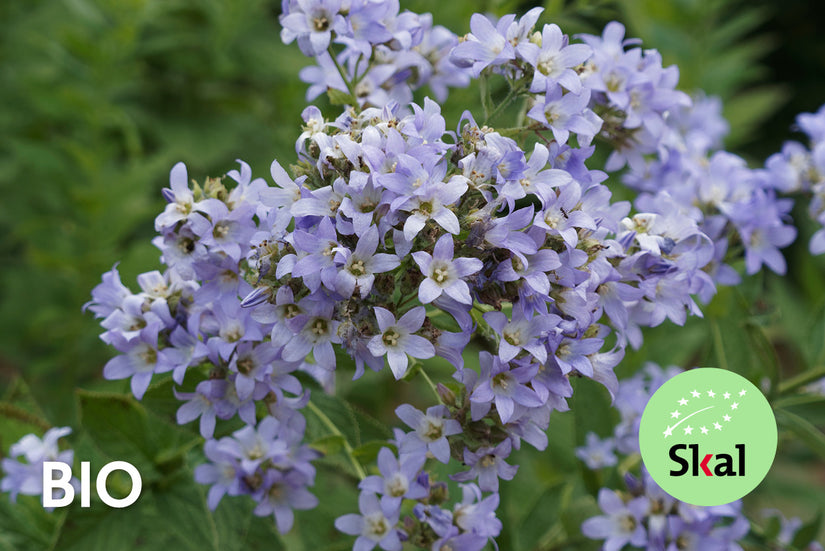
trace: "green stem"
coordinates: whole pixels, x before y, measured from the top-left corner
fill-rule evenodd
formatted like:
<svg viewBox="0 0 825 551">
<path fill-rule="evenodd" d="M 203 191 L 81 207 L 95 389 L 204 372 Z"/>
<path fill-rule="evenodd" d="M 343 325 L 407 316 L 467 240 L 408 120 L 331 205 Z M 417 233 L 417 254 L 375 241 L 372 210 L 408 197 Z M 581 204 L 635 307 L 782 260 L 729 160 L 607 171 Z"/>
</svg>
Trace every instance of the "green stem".
<svg viewBox="0 0 825 551">
<path fill-rule="evenodd" d="M 825 377 L 825 365 L 821 365 L 813 368 L 791 378 L 781 383 L 779 387 L 779 393 L 784 394 L 788 393 L 798 388 L 821 379 Z"/>
<path fill-rule="evenodd" d="M 339 436 L 343 439 L 343 443 L 344 449 L 354 468 L 358 477 L 361 480 L 365 479 L 367 475 L 363 468 L 353 454 L 353 449 L 349 442 L 340 430 L 328 416 L 310 400 L 307 405 L 308 407 L 319 419 L 334 435 Z"/>
<path fill-rule="evenodd" d="M 725 352 L 721 330 L 718 321 L 715 319 L 711 319 L 710 322 L 713 335 L 714 346 L 719 367 L 725 370 L 729 370 L 728 364 Z"/>
<path fill-rule="evenodd" d="M 479 84 L 480 98 L 485 118 L 485 122 L 489 119 L 490 109 L 490 105 L 492 100 L 490 90 L 489 79 L 489 75 L 483 75 L 479 80 Z"/>
<path fill-rule="evenodd" d="M 354 86 L 347 77 L 345 72 L 343 68 L 340 64 L 337 59 L 334 51 L 331 44 L 328 48 L 328 52 L 334 64 L 346 86 L 351 96 L 354 103 L 355 103 L 354 107 L 357 107 L 357 97 L 355 91 Z"/>
<path fill-rule="evenodd" d="M 487 125 L 488 122 L 491 121 L 510 105 L 523 90 L 523 88 L 511 88 L 509 92 L 490 115 L 485 118 L 483 125 Z"/>
<path fill-rule="evenodd" d="M 419 371 L 439 401 L 442 402 L 436 386 L 431 379 L 424 369 L 422 365 Z"/>
</svg>

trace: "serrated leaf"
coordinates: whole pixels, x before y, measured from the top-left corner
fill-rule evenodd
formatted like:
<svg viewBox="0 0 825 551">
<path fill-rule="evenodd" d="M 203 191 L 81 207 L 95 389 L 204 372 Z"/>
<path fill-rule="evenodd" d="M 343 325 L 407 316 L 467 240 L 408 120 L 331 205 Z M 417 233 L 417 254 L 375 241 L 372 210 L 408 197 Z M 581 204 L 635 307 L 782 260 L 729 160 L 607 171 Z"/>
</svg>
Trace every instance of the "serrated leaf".
<svg viewBox="0 0 825 551">
<path fill-rule="evenodd" d="M 123 460 L 132 463 L 140 472 L 145 481 L 173 471 L 180 467 L 183 461 L 182 455 L 192 446 L 199 442 L 200 438 L 168 423 L 145 410 L 143 406 L 130 397 L 120 395 L 77 391 L 82 427 L 89 435 L 99 449 L 113 460 Z M 92 465 L 93 469 L 100 466 Z"/>
</svg>

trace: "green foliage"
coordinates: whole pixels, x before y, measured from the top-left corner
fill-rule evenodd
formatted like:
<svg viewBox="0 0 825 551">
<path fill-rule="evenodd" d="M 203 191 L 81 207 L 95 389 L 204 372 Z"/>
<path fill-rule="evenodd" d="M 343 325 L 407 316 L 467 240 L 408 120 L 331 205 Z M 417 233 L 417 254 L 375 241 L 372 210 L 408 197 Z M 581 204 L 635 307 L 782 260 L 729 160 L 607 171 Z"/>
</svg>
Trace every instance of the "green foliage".
<svg viewBox="0 0 825 551">
<path fill-rule="evenodd" d="M 724 113 L 731 125 L 731 133 L 726 143 L 730 147 L 736 147 L 753 141 L 760 136 L 757 128 L 787 101 L 790 92 L 783 86 L 767 83 L 768 72 L 762 61 L 765 55 L 777 47 L 776 38 L 758 30 L 772 15 L 772 10 L 765 6 L 755 6 L 736 0 L 679 0 L 664 2 L 653 0 L 619 0 L 621 19 L 629 28 L 629 36 L 639 36 L 645 39 L 645 45 L 652 45 L 661 52 L 666 64 L 678 64 L 680 71 L 680 88 L 689 92 L 704 90 L 707 94 L 720 96 L 724 103 Z"/>
<path fill-rule="evenodd" d="M 102 273 L 120 258 L 125 283 L 132 285 L 137 274 L 158 265 L 158 252 L 149 242 L 153 232 L 152 220 L 162 207 L 161 188 L 168 183 L 168 171 L 175 162 L 185 160 L 195 176 L 223 174 L 241 156 L 262 173 L 273 157 L 291 151 L 303 101 L 304 86 L 295 79 L 305 60 L 297 50 L 280 44 L 275 1 L 228 2 L 207 0 L 197 2 L 76 0 L 65 2 L 4 2 L 0 55 L 5 60 L 0 75 L 0 117 L 4 130 L 0 137 L 0 232 L 4 236 L 0 248 L 0 380 L 9 373 L 24 372 L 45 408 L 64 418 L 73 416 L 71 394 L 57 391 L 96 379 L 109 352 L 98 342 L 96 322 L 79 311 Z"/>
</svg>

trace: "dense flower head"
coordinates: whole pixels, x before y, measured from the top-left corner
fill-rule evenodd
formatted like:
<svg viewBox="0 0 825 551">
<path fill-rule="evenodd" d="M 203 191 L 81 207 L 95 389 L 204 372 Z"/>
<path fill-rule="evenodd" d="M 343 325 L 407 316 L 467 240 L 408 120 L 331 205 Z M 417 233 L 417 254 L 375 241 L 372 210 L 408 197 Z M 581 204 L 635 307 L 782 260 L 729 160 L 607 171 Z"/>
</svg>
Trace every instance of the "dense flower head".
<svg viewBox="0 0 825 551">
<path fill-rule="evenodd" d="M 318 63 L 302 71 L 310 100 L 325 92 L 342 108 L 334 120 L 307 106 L 289 172 L 275 159 L 267 179 L 255 177 L 246 162 L 220 178 L 190 183 L 182 162 L 171 169 L 166 208 L 154 221 L 164 271 L 141 274 L 137 294 L 122 284 L 116 266 L 103 277 L 87 307 L 102 320 L 102 339 L 120 353 L 103 367 L 106 379 L 129 379 L 132 393 L 141 400 L 154 377 L 171 372 L 179 401 L 178 424 L 198 420 L 208 462 L 196 469 L 196 480 L 209 486 L 208 503 L 213 509 L 224 496 L 248 495 L 258 503 L 254 514 L 273 517 L 282 533 L 294 524 L 293 511 L 315 507 L 313 461 L 319 454 L 305 444 L 306 421 L 302 410 L 311 400 L 303 373 L 332 393 L 345 355 L 354 362 L 353 380 L 388 367 L 394 379 L 426 378 L 441 402 L 423 411 L 407 403 L 396 408 L 404 425 L 377 455 L 377 470 L 361 475 L 359 512 L 338 517 L 336 528 L 354 537 L 356 549 L 400 549 L 404 540 L 427 548 L 480 550 L 501 532 L 498 489 L 519 471 L 513 453 L 523 442 L 545 450 L 550 413 L 567 410 L 574 377 L 588 377 L 606 386 L 623 420 L 606 440 L 591 433 L 576 455 L 591 468 L 609 467 L 638 448 L 638 422 L 646 400 L 673 372 L 652 367 L 620 384 L 613 371 L 629 347 L 642 346 L 642 329 L 669 321 L 681 325 L 723 285 L 734 285 L 740 276 L 728 263 L 743 248 L 746 272 L 786 270 L 780 250 L 796 237 L 787 217 L 793 204 L 776 193 L 801 188 L 817 190 L 819 171 L 801 168 L 825 158 L 823 114 L 800 117 L 800 125 L 818 144 L 813 154 L 793 144 L 764 170 L 750 169 L 742 159 L 719 149 L 727 127 L 716 100 L 679 92 L 677 67 L 664 67 L 657 51 L 642 48 L 614 21 L 598 36 L 569 37 L 554 23 L 535 29 L 542 8 L 494 20 L 476 13 L 462 38 L 391 1 L 283 0 L 282 37 Z M 724 546 L 743 535 L 740 510 L 685 512 L 646 477 L 630 483 L 630 493 L 599 492 L 602 515 L 585 523 L 584 533 L 611 548 L 691 541 Z M 467 110 L 458 122 L 445 120 L 436 101 L 413 102 L 413 91 L 427 84 L 440 102 L 450 88 L 497 75 L 507 79 L 512 94 L 481 123 Z M 605 171 L 593 169 L 596 136 L 613 146 L 604 170 L 624 170 L 621 179 L 639 193 L 634 202 L 614 201 Z M 500 130 L 488 125 L 516 97 L 524 97 L 523 128 Z M 464 495 L 451 509 L 447 487 L 427 470 L 433 460 L 450 465 Z M 433 386 L 421 365 L 436 356 L 454 366 L 453 381 Z M 216 424 L 238 416 L 247 426 L 216 440 Z M 473 365 L 465 365 L 465 349 L 473 337 L 484 343 Z"/>
</svg>

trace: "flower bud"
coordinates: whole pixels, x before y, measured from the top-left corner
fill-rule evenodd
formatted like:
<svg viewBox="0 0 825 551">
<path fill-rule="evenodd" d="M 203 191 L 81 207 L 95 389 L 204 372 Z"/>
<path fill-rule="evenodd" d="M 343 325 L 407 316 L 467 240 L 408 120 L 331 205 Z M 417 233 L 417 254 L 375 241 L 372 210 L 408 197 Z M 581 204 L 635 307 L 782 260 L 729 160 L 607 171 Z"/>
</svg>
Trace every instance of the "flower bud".
<svg viewBox="0 0 825 551">
<path fill-rule="evenodd" d="M 456 394 L 450 389 L 441 383 L 438 383 L 436 389 L 439 396 L 442 402 L 446 405 L 450 407 L 456 407 Z"/>
</svg>

